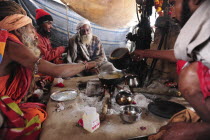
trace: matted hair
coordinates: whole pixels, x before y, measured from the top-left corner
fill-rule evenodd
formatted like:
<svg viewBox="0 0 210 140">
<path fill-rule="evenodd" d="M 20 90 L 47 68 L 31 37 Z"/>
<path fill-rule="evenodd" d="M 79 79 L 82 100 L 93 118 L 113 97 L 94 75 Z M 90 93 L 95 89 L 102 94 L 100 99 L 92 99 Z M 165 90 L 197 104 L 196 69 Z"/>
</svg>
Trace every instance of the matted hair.
<svg viewBox="0 0 210 140">
<path fill-rule="evenodd" d="M 7 15 L 8 16 L 15 14 L 20 14 L 27 15 L 26 11 L 18 4 L 16 2 L 12 1 L 0 1 L 0 20 L 4 19 Z"/>
</svg>

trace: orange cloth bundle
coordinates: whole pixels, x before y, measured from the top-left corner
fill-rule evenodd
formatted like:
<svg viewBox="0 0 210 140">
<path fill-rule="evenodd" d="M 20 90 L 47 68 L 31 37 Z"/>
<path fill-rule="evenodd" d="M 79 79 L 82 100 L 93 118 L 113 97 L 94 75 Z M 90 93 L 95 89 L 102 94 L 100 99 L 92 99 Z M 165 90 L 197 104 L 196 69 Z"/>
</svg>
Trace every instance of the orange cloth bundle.
<svg viewBox="0 0 210 140">
<path fill-rule="evenodd" d="M 0 129 L 0 132 L 4 132 L 0 134 L 3 135 L 4 139 L 11 140 L 18 139 L 23 140 L 37 140 L 41 131 L 41 122 L 42 122 L 46 119 L 47 113 L 43 110 L 41 109 L 46 106 L 42 104 L 32 103 L 27 103 L 21 104 L 18 106 L 10 97 L 6 96 L 1 96 L 0 99 L 0 109 L 7 119 L 7 129 L 6 127 L 4 131 L 1 131 L 3 129 Z"/>
<path fill-rule="evenodd" d="M 29 120 L 35 116 L 38 115 L 41 123 L 47 118 L 47 114 L 45 110 L 46 110 L 46 106 L 45 105 L 40 103 L 36 103 L 28 102 L 29 103 L 25 103 L 19 104 L 19 106 L 21 110 L 24 114 L 24 117 Z"/>
</svg>

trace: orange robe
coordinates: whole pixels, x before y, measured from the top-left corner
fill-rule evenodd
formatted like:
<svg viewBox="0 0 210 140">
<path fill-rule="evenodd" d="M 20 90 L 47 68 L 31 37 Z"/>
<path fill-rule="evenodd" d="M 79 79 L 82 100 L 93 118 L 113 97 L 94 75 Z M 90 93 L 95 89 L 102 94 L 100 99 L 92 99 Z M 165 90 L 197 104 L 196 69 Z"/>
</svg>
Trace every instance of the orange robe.
<svg viewBox="0 0 210 140">
<path fill-rule="evenodd" d="M 46 60 L 54 63 L 59 64 L 63 63 L 62 59 L 62 55 L 61 57 L 62 53 L 66 52 L 65 51 L 65 47 L 61 46 L 60 47 L 52 48 L 50 39 L 45 37 L 44 37 L 38 33 L 37 34 L 39 42 L 38 47 L 40 48 L 41 52 L 42 58 Z"/>
<path fill-rule="evenodd" d="M 22 66 L 18 66 L 16 69 L 17 73 L 15 75 L 13 80 L 8 87 L 8 89 L 6 85 L 9 78 L 9 75 L 1 77 L 0 78 L 0 96 L 7 95 L 12 98 L 15 102 L 19 103 L 21 100 L 27 93 L 31 83 L 32 77 L 32 72 L 31 70 L 26 68 Z M 19 44 L 22 44 L 18 38 L 14 35 L 13 34 L 9 34 L 8 39 Z"/>
<path fill-rule="evenodd" d="M 2 132 L 6 132 L 2 135 L 8 140 L 13 139 L 21 139 L 21 138 L 26 140 L 28 139 L 33 140 L 38 139 L 38 138 L 40 131 L 41 123 L 46 119 L 47 115 L 45 111 L 45 105 L 44 105 L 37 103 L 27 103 L 21 104 L 20 102 L 23 98 L 28 92 L 32 79 L 32 72 L 31 70 L 20 65 L 16 67 L 16 73 L 12 81 L 8 86 L 7 83 L 10 77 L 10 75 L 2 76 L 0 78 L 0 111 L 4 114 L 7 119 L 7 128 Z M 7 39 L 22 45 L 22 44 L 18 38 L 14 35 L 9 33 L 9 35 Z M 14 110 L 18 111 L 17 110 L 21 109 L 22 115 L 18 114 Z M 26 134 L 29 130 L 34 132 L 28 135 Z M 30 121 L 33 124 L 29 127 L 27 123 Z M 10 96 L 5 100 L 6 102 L 3 101 L 6 96 L 4 95 Z M 21 131 L 15 131 L 13 130 L 20 128 L 21 128 Z M 13 101 L 19 104 L 16 105 L 13 103 L 14 104 L 11 104 Z M 17 120 L 21 120 L 23 122 L 21 123 L 17 122 Z M 6 101 L 7 103 L 9 101 L 10 105 L 8 107 Z M 1 130 L 0 128 L 0 132 L 1 134 Z"/>
</svg>

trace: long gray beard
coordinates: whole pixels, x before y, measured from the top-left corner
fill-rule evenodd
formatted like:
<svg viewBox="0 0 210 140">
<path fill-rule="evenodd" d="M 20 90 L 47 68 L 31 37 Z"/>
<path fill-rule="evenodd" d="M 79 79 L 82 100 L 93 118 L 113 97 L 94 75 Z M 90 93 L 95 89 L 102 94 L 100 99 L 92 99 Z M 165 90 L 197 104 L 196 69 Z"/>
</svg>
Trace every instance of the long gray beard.
<svg viewBox="0 0 210 140">
<path fill-rule="evenodd" d="M 26 48 L 27 46 L 30 50 L 32 52 L 36 55 L 35 56 L 39 57 L 41 53 L 37 46 L 38 45 L 38 41 L 36 40 L 34 40 L 31 38 L 25 33 L 23 33 L 22 36 L 22 42 L 25 46 L 26 44 Z"/>
<path fill-rule="evenodd" d="M 87 35 L 84 35 L 80 36 L 80 37 L 82 44 L 89 45 L 92 43 L 92 33 L 91 33 Z"/>
</svg>

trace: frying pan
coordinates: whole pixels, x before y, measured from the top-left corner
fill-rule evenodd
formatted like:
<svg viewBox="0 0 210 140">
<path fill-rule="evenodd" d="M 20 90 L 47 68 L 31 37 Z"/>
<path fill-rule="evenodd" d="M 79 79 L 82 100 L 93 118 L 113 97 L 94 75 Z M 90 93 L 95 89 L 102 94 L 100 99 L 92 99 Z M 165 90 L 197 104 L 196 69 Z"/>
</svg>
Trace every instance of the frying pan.
<svg viewBox="0 0 210 140">
<path fill-rule="evenodd" d="M 98 77 L 101 82 L 103 85 L 112 86 L 117 86 L 115 85 L 120 84 L 123 80 L 124 82 L 124 76 L 125 76 L 123 72 L 121 71 L 112 71 L 108 72 L 102 72 L 98 74 Z"/>
</svg>

